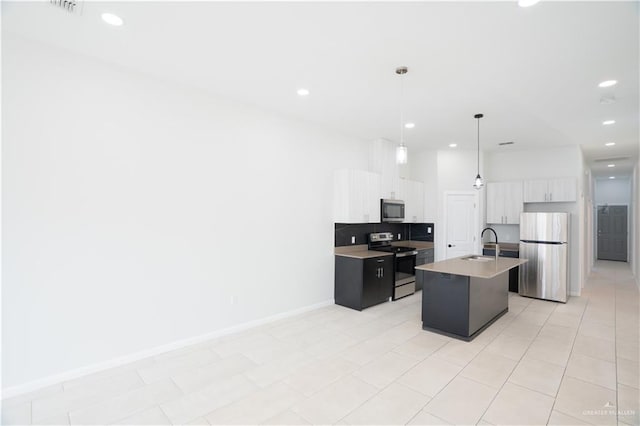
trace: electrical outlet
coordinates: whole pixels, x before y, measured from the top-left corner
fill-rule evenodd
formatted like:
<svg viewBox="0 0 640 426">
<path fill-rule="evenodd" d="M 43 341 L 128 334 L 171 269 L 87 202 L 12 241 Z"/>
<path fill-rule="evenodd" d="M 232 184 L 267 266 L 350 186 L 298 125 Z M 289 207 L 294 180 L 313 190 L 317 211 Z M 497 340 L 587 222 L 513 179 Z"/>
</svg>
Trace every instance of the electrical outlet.
<svg viewBox="0 0 640 426">
<path fill-rule="evenodd" d="M 356 242 L 356 238 L 355 236 L 351 236 L 351 244 L 355 244 Z"/>
</svg>

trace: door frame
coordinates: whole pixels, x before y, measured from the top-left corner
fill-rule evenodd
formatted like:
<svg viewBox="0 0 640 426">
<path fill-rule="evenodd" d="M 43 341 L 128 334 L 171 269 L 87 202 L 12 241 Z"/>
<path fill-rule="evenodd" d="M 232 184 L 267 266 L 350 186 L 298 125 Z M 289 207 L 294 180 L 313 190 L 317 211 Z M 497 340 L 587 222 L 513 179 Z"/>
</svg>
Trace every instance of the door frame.
<svg viewBox="0 0 640 426">
<path fill-rule="evenodd" d="M 594 210 L 594 239 L 593 256 L 594 262 L 598 260 L 598 217 L 598 209 L 601 207 L 626 207 L 627 225 L 627 233 L 626 237 L 627 243 L 627 258 L 626 263 L 630 262 L 631 251 L 630 239 L 630 228 L 631 222 L 630 205 L 627 203 L 615 203 L 613 204 L 606 203 L 602 204 L 596 204 Z"/>
<path fill-rule="evenodd" d="M 472 195 L 474 202 L 474 237 L 475 241 L 474 246 L 475 253 L 469 253 L 472 254 L 481 254 L 481 247 L 479 235 L 480 229 L 480 198 L 478 189 L 473 191 L 443 191 L 443 213 L 441 231 L 442 238 L 440 238 L 440 248 L 436 252 L 442 253 L 438 260 L 446 259 L 447 249 L 446 251 L 447 232 L 448 226 L 447 213 L 448 197 L 451 195 Z"/>
</svg>

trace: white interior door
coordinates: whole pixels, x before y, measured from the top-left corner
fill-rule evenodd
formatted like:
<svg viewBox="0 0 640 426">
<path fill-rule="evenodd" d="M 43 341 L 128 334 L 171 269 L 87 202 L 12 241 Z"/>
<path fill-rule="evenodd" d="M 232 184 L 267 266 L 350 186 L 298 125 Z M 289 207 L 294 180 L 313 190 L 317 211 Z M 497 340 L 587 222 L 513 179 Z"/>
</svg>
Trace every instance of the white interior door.
<svg viewBox="0 0 640 426">
<path fill-rule="evenodd" d="M 477 193 L 449 193 L 445 195 L 446 199 L 446 210 L 445 212 L 446 224 L 445 247 L 447 259 L 451 258 L 476 253 L 477 229 Z"/>
</svg>

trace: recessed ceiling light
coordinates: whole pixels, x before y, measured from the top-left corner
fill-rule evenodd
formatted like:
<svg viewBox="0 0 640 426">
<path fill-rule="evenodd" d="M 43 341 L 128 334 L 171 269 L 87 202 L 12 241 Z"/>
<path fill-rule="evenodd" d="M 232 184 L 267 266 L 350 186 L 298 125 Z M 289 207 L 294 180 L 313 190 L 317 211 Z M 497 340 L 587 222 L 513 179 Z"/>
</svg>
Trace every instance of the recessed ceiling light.
<svg viewBox="0 0 640 426">
<path fill-rule="evenodd" d="M 456 148 L 457 146 L 457 144 L 456 143 L 453 143 L 449 144 L 449 147 L 452 148 Z"/>
<path fill-rule="evenodd" d="M 610 176 L 609 179 L 615 179 L 615 176 Z"/>
<path fill-rule="evenodd" d="M 606 145 L 604 146 L 614 146 L 615 144 L 615 142 L 609 142 L 604 144 Z"/>
<path fill-rule="evenodd" d="M 102 16 L 103 22 L 104 21 L 109 24 L 115 26 L 122 26 L 124 22 L 123 23 L 123 19 L 116 15 L 111 13 L 102 13 L 101 18 Z"/>
<path fill-rule="evenodd" d="M 415 127 L 415 123 L 414 123 L 409 122 L 404 124 L 405 128 L 410 129 L 414 128 Z"/>
<path fill-rule="evenodd" d="M 615 164 L 608 164 L 607 167 L 611 168 L 615 167 Z"/>
<path fill-rule="evenodd" d="M 610 125 L 615 124 L 615 120 L 606 120 L 601 123 L 604 125 Z"/>
<path fill-rule="evenodd" d="M 297 90 L 297 94 L 300 96 L 306 96 L 310 93 L 308 89 L 307 89 L 302 88 Z"/>
<path fill-rule="evenodd" d="M 613 86 L 617 84 L 617 80 L 607 80 L 605 81 L 601 81 L 603 82 L 599 83 L 598 87 L 604 88 Z"/>
<path fill-rule="evenodd" d="M 541 0 L 518 0 L 518 5 L 521 7 L 529 7 L 534 5 L 538 3 Z"/>
</svg>

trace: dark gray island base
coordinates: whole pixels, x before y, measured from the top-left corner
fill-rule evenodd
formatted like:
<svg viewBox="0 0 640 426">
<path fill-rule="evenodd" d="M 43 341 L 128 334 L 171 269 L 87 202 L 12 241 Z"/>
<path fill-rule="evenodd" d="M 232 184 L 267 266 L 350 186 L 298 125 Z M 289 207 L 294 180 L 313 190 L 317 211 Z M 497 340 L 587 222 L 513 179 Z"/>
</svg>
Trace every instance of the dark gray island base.
<svg viewBox="0 0 640 426">
<path fill-rule="evenodd" d="M 482 261 L 466 260 L 467 256 L 416 267 L 416 281 L 422 283 L 422 315 L 423 329 L 467 341 L 471 341 L 489 326 L 508 311 L 508 296 L 509 270 L 527 261 L 526 260 L 501 258 Z"/>
<path fill-rule="evenodd" d="M 508 311 L 508 271 L 490 279 L 487 279 L 429 271 L 417 271 L 422 277 L 415 277 L 422 282 L 422 313 L 423 329 L 431 331 L 467 341 L 471 341 L 486 328 Z"/>
</svg>

